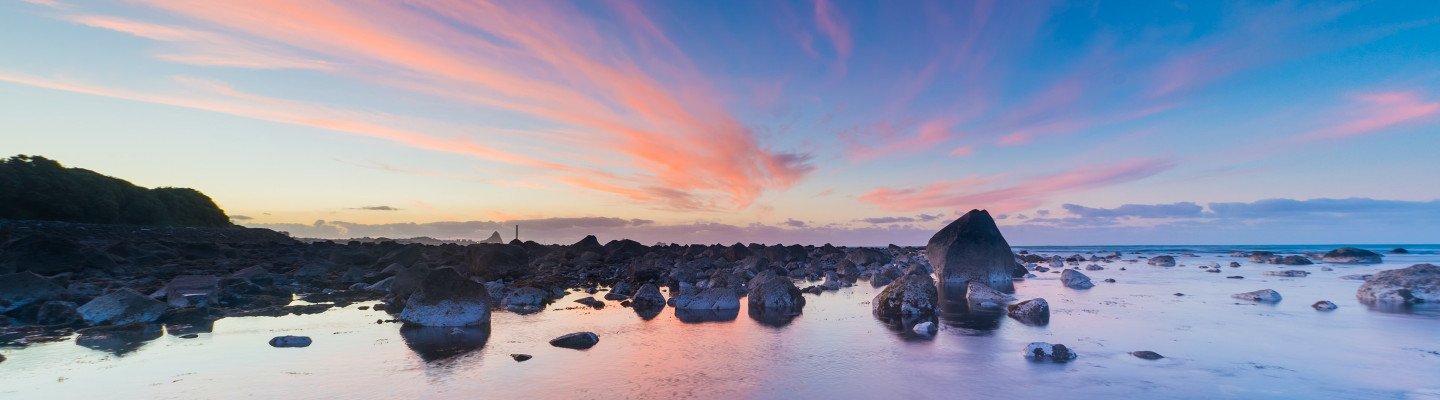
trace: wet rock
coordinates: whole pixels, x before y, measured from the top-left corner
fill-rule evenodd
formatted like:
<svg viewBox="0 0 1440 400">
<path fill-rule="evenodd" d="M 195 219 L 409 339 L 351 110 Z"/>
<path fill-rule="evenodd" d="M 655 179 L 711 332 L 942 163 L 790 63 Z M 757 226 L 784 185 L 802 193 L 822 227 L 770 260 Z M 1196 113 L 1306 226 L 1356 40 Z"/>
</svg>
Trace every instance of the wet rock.
<svg viewBox="0 0 1440 400">
<path fill-rule="evenodd" d="M 639 288 L 631 299 L 633 308 L 641 309 L 664 308 L 666 301 L 656 285 L 648 283 Z"/>
<path fill-rule="evenodd" d="M 552 346 L 573 349 L 587 349 L 592 347 L 598 343 L 598 336 L 592 332 L 577 332 L 564 335 L 553 339 L 549 342 Z"/>
<path fill-rule="evenodd" d="M 938 305 L 938 291 L 934 280 L 928 274 L 907 274 L 884 288 L 872 301 L 873 313 L 878 317 L 885 320 L 896 319 L 910 319 L 934 316 Z"/>
<path fill-rule="evenodd" d="M 104 324 L 117 325 L 152 322 L 158 319 L 167 308 L 165 304 L 145 296 L 129 288 L 125 288 L 94 299 L 81 306 L 77 310 L 85 322 L 90 325 L 100 325 Z"/>
<path fill-rule="evenodd" d="M 1313 264 L 1313 261 L 1306 257 L 1298 255 L 1290 255 L 1286 256 L 1277 256 L 1270 259 L 1270 264 L 1285 265 L 1309 265 Z"/>
<path fill-rule="evenodd" d="M 1406 249 L 1402 248 L 1395 248 L 1391 250 L 1388 252 L 1391 254 L 1407 254 L 1410 252 Z"/>
<path fill-rule="evenodd" d="M 1241 264 L 1237 262 L 1230 262 L 1228 266 L 1231 268 L 1237 268 L 1241 267 Z"/>
<path fill-rule="evenodd" d="M 212 297 L 218 289 L 219 277 L 212 275 L 181 275 L 174 278 L 163 287 L 166 294 L 166 302 L 172 307 L 187 307 L 192 306 L 205 307 L 212 303 Z"/>
<path fill-rule="evenodd" d="M 1382 262 L 1382 256 L 1372 251 L 1350 247 L 1337 248 L 1326 253 L 1322 256 L 1322 261 L 1329 263 L 1346 264 L 1372 264 Z"/>
<path fill-rule="evenodd" d="M 1173 267 L 1176 265 L 1176 261 L 1173 256 L 1165 255 L 1153 257 L 1146 262 L 1150 265 L 1158 266 L 1163 267 Z"/>
<path fill-rule="evenodd" d="M 1009 302 L 1015 300 L 1014 296 L 996 290 L 985 284 L 974 281 L 967 283 L 965 296 L 968 304 L 973 308 L 998 308 L 1002 307 Z"/>
<path fill-rule="evenodd" d="M 1273 303 L 1281 301 L 1282 297 L 1279 293 L 1271 289 L 1264 289 L 1255 291 L 1236 294 L 1232 295 L 1232 298 L 1251 301 Z"/>
<path fill-rule="evenodd" d="M 963 285 L 972 280 L 995 288 L 1007 290 L 1011 288 L 1014 269 L 1018 267 L 1011 249 L 988 212 L 981 210 L 972 210 L 939 231 L 930 239 L 926 248 L 926 255 L 939 276 L 940 281 L 947 285 Z"/>
<path fill-rule="evenodd" d="M 1244 277 L 1242 276 L 1228 276 L 1225 278 L 1230 279 L 1244 279 Z"/>
<path fill-rule="evenodd" d="M 307 336 L 295 336 L 288 335 L 284 336 L 278 336 L 271 339 L 269 343 L 272 347 L 281 348 L 300 348 L 307 347 L 312 344 L 312 339 Z"/>
<path fill-rule="evenodd" d="M 1041 298 L 1027 300 L 1008 306 L 1007 314 L 1011 317 L 1023 323 L 1031 325 L 1044 325 L 1048 324 L 1050 317 L 1050 311 L 1047 300 Z"/>
<path fill-rule="evenodd" d="M 1329 311 L 1337 309 L 1338 307 L 1334 302 L 1322 300 L 1312 304 L 1312 308 L 1322 311 Z"/>
<path fill-rule="evenodd" d="M 510 354 L 513 360 L 517 362 L 523 362 L 529 360 L 534 357 L 528 354 Z"/>
<path fill-rule="evenodd" d="M 1440 267 L 1430 264 L 1417 264 L 1406 268 L 1382 271 L 1375 274 L 1364 282 L 1357 291 L 1356 298 L 1365 303 L 1397 304 L 1410 304 L 1432 302 L 1440 302 Z"/>
<path fill-rule="evenodd" d="M 592 297 L 587 297 L 575 300 L 575 302 L 588 306 L 595 309 L 601 309 L 605 306 L 604 302 L 596 299 Z"/>
<path fill-rule="evenodd" d="M 1090 271 L 1095 271 L 1104 270 L 1105 268 L 1099 265 L 1093 264 L 1092 264 L 1085 267 L 1085 270 Z"/>
<path fill-rule="evenodd" d="M 782 310 L 797 311 L 802 309 L 806 302 L 800 291 L 788 277 L 779 275 L 770 269 L 758 275 L 748 283 L 749 291 L 747 295 L 749 308 L 753 309 Z"/>
<path fill-rule="evenodd" d="M 76 332 L 75 344 L 88 348 L 107 352 L 117 355 L 125 355 L 138 349 L 148 342 L 159 338 L 163 335 L 161 326 L 157 324 L 134 323 L 121 325 L 106 325 L 82 329 Z"/>
<path fill-rule="evenodd" d="M 1131 355 L 1135 357 L 1147 360 L 1157 360 L 1165 358 L 1156 352 L 1150 351 L 1134 351 L 1129 353 Z"/>
<path fill-rule="evenodd" d="M 65 289 L 47 279 L 28 271 L 10 274 L 0 275 L 0 313 L 8 312 L 32 304 L 38 303 L 58 297 L 65 293 Z"/>
<path fill-rule="evenodd" d="M 544 290 L 531 287 L 523 287 L 510 290 L 502 300 L 501 306 L 510 311 L 523 314 L 533 313 L 542 310 L 548 295 Z"/>
<path fill-rule="evenodd" d="M 738 296 L 734 290 L 729 288 L 708 288 L 703 290 L 684 292 L 673 298 L 674 302 L 673 306 L 679 310 L 738 310 L 740 305 Z"/>
<path fill-rule="evenodd" d="M 1033 361 L 1042 361 L 1067 362 L 1077 358 L 1077 354 L 1071 351 L 1064 344 L 1053 344 L 1042 342 L 1033 342 L 1027 345 L 1022 355 L 1026 358 Z"/>
<path fill-rule="evenodd" d="M 915 324 L 912 328 L 912 332 L 918 335 L 925 336 L 934 336 L 938 331 L 938 325 L 931 321 L 925 321 Z"/>
<path fill-rule="evenodd" d="M 1062 272 L 1060 280 L 1064 286 L 1074 289 L 1088 289 L 1094 287 L 1094 285 L 1090 278 L 1077 270 L 1068 269 Z"/>
<path fill-rule="evenodd" d="M 1264 275 L 1270 276 L 1287 277 L 1305 277 L 1311 274 L 1307 271 L 1299 270 L 1283 270 L 1281 271 L 1265 271 Z"/>
<path fill-rule="evenodd" d="M 75 303 L 66 301 L 48 301 L 41 304 L 37 312 L 36 323 L 43 325 L 70 325 L 84 320 L 77 310 L 77 306 Z"/>
<path fill-rule="evenodd" d="M 441 268 L 429 274 L 421 284 L 419 289 L 405 301 L 405 308 L 397 316 L 405 322 L 422 326 L 450 327 L 488 325 L 490 320 L 489 295 L 484 285 L 461 276 L 458 272 L 450 268 Z"/>
<path fill-rule="evenodd" d="M 193 333 L 189 333 L 191 334 L 186 334 L 179 336 L 180 338 L 185 339 L 192 339 L 200 337 L 198 336 L 200 335 Z"/>
</svg>

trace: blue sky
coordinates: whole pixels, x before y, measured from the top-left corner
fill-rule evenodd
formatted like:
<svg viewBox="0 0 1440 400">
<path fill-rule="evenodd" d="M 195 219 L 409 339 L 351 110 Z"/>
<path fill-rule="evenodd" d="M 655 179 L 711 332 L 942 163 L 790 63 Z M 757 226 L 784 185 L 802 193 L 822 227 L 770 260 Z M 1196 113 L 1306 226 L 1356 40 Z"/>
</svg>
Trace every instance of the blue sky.
<svg viewBox="0 0 1440 400">
<path fill-rule="evenodd" d="M 916 243 L 969 208 L 989 208 L 1015 242 L 1030 244 L 1440 242 L 1440 157 L 1440 4 L 1429 2 L 849 2 L 448 2 L 97 2 L 32 0 L 0 3 L 0 144 L 11 153 L 39 154 L 150 186 L 192 186 L 210 195 L 242 224 L 282 228 L 304 235 L 341 236 L 363 233 L 481 238 L 522 221 L 548 241 L 569 242 L 587 231 L 662 241 Z M 1113 212 L 1097 219 L 1094 210 L 1182 210 L 1191 214 Z M 1222 212 L 1229 202 L 1258 206 L 1240 216 Z M 1341 233 L 1362 222 L 1374 231 Z"/>
</svg>

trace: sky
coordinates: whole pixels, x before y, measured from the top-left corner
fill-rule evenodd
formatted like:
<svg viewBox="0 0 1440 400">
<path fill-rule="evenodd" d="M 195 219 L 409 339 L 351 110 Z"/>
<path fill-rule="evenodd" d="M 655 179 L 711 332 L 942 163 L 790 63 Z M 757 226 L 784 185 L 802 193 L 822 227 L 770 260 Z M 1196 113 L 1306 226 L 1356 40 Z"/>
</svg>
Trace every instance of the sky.
<svg viewBox="0 0 1440 400">
<path fill-rule="evenodd" d="M 418 236 L 480 239 L 521 225 L 521 239 L 570 244 L 585 235 L 681 243 L 922 244 L 938 229 L 972 208 L 991 211 L 1012 244 L 1259 244 L 1440 243 L 1440 2 L 994 1 L 307 1 L 11 0 L 0 6 L 0 151 L 45 156 L 147 186 L 192 187 L 209 195 L 241 225 L 276 229 L 307 237 Z"/>
</svg>

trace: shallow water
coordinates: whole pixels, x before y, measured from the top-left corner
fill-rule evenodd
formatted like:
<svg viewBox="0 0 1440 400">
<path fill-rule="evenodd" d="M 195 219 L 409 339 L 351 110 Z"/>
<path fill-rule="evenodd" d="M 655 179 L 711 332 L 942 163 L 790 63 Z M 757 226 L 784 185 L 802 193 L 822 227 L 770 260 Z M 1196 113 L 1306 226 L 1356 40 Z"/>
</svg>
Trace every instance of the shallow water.
<svg viewBox="0 0 1440 400">
<path fill-rule="evenodd" d="M 97 350 L 68 341 L 0 349 L 10 359 L 0 364 L 0 399 L 181 398 L 678 398 L 957 398 L 983 394 L 1011 398 L 1440 398 L 1440 307 L 1379 311 L 1356 302 L 1353 291 L 1362 283 L 1338 277 L 1440 261 L 1440 246 L 1410 247 L 1412 255 L 1386 255 L 1385 264 L 1365 266 L 1279 266 L 1255 264 L 1227 255 L 1238 246 L 1194 247 L 1163 249 L 1170 254 L 1192 252 L 1200 257 L 1178 257 L 1181 266 L 1166 268 L 1126 262 L 1104 264 L 1106 271 L 1085 271 L 1098 285 L 1090 290 L 1066 289 L 1050 274 L 1015 283 L 1018 298 L 1046 297 L 1053 311 L 1049 326 L 1026 326 L 1004 316 L 947 315 L 935 339 L 893 331 L 870 315 L 869 301 L 878 290 L 866 283 L 808 298 L 804 314 L 788 322 L 752 317 L 745 308 L 732 315 L 679 315 L 670 307 L 648 320 L 613 301 L 597 311 L 570 302 L 587 294 L 573 294 L 536 315 L 495 314 L 489 331 L 470 330 L 438 349 L 429 345 L 453 336 L 447 331 L 403 331 L 399 324 L 374 322 L 389 315 L 352 306 L 306 316 L 226 318 L 192 340 L 170 333 L 132 348 Z M 1080 358 L 1067 364 L 1028 362 L 1020 350 L 1032 340 L 1067 344 Z M 601 343 L 583 351 L 550 347 L 547 340 L 574 331 L 596 331 Z M 1091 251 L 1159 254 L 1156 247 L 1030 248 L 1036 253 L 1067 255 Z M 1266 288 L 1278 290 L 1285 300 L 1273 305 L 1237 301 L 1230 294 Z M 266 341 L 277 335 L 313 336 L 314 345 L 299 349 L 271 348 Z M 1313 274 L 1302 278 L 1268 277 L 1262 271 L 1301 268 Z M 1215 275 L 1196 267 L 1211 261 L 1244 264 Z M 1167 358 L 1149 362 L 1126 354 L 1138 350 L 1154 350 Z M 1317 300 L 1333 300 L 1340 309 L 1322 313 L 1309 307 Z M 514 362 L 510 353 L 532 354 L 532 361 Z M 1283 254 L 1324 249 L 1285 248 Z"/>
</svg>

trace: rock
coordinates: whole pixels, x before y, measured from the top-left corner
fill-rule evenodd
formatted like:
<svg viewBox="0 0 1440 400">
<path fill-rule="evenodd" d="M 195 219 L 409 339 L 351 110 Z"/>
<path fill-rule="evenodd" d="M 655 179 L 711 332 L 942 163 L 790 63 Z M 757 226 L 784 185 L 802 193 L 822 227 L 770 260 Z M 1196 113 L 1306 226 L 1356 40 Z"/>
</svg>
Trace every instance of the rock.
<svg viewBox="0 0 1440 400">
<path fill-rule="evenodd" d="M 278 336 L 271 339 L 269 343 L 272 347 L 283 348 L 300 348 L 307 347 L 312 344 L 312 339 L 307 336 L 295 336 L 288 335 L 284 336 Z"/>
<path fill-rule="evenodd" d="M 1095 271 L 1104 270 L 1105 268 L 1099 265 L 1093 264 L 1092 264 L 1085 267 L 1085 270 L 1090 271 Z"/>
<path fill-rule="evenodd" d="M 728 288 L 707 288 L 697 292 L 683 293 L 673 299 L 675 308 L 682 310 L 738 310 L 740 306 L 739 299 L 734 289 Z"/>
<path fill-rule="evenodd" d="M 1318 301 L 1312 305 L 1312 308 L 1322 311 L 1329 311 L 1337 309 L 1338 307 L 1334 302 L 1329 301 L 1321 300 L 1323 301 Z"/>
<path fill-rule="evenodd" d="M 1274 256 L 1274 252 L 1264 251 L 1254 251 L 1256 252 L 1251 252 L 1248 258 L 1251 262 L 1262 263 L 1269 263 Z"/>
<path fill-rule="evenodd" d="M 137 323 L 148 323 L 157 320 L 167 308 L 166 304 L 145 296 L 129 288 L 125 288 L 93 299 L 77 309 L 84 321 L 90 325 L 99 325 L 103 324 L 118 325 Z"/>
<path fill-rule="evenodd" d="M 166 302 L 172 307 L 205 307 L 216 301 L 211 299 L 218 289 L 219 277 L 212 275 L 181 275 L 174 278 L 163 287 L 166 293 Z"/>
<path fill-rule="evenodd" d="M 1319 269 L 1322 271 L 1329 272 L 1329 271 L 1333 271 L 1333 268 L 1327 266 L 1323 266 Z"/>
<path fill-rule="evenodd" d="M 420 284 L 419 289 L 409 296 L 402 311 L 398 315 L 399 319 L 408 323 L 422 326 L 443 327 L 453 327 L 486 325 L 490 322 L 489 295 L 484 284 L 473 281 L 460 275 L 458 271 L 451 268 L 442 268 L 429 273 Z"/>
<path fill-rule="evenodd" d="M 531 287 L 523 287 L 510 290 L 501 301 L 501 306 L 510 311 L 523 314 L 534 313 L 542 310 L 548 295 L 544 290 Z"/>
<path fill-rule="evenodd" d="M 1150 265 L 1158 266 L 1163 267 L 1172 267 L 1176 265 L 1176 261 L 1173 256 L 1165 255 L 1153 257 L 1146 262 Z"/>
<path fill-rule="evenodd" d="M 912 327 L 912 332 L 918 335 L 927 336 L 934 336 L 938 331 L 938 327 L 933 321 L 925 321 L 917 324 Z"/>
<path fill-rule="evenodd" d="M 1395 304 L 1410 304 L 1430 302 L 1440 302 L 1440 267 L 1430 264 L 1417 264 L 1406 268 L 1382 271 L 1375 274 L 1365 281 L 1357 291 L 1356 297 L 1361 301 L 1368 303 Z"/>
<path fill-rule="evenodd" d="M 524 247 L 516 245 L 502 244 L 474 244 L 466 247 L 465 263 L 467 272 L 483 281 L 490 281 L 498 279 L 518 279 L 526 276 L 531 272 L 529 268 L 529 259 Z"/>
<path fill-rule="evenodd" d="M 845 279 L 840 277 L 835 271 L 827 271 L 825 274 L 825 282 L 819 286 L 823 289 L 832 291 L 842 288 L 851 286 L 851 283 Z"/>
<path fill-rule="evenodd" d="M 973 308 L 999 308 L 1016 299 L 1012 296 L 994 289 L 987 285 L 976 281 L 970 281 L 966 287 L 966 299 L 969 305 Z"/>
<path fill-rule="evenodd" d="M 1118 282 L 1114 279 L 1112 278 L 1109 278 L 1102 280 L 1107 283 L 1113 283 Z"/>
<path fill-rule="evenodd" d="M 1228 266 L 1231 268 L 1238 268 L 1242 265 L 1240 263 L 1236 262 L 1230 262 Z"/>
<path fill-rule="evenodd" d="M 592 297 L 587 297 L 575 300 L 575 302 L 597 309 L 604 308 L 604 302 L 596 299 Z"/>
<path fill-rule="evenodd" d="M 1281 301 L 1282 297 L 1279 293 L 1271 289 L 1263 289 L 1260 290 L 1232 295 L 1232 298 L 1251 301 L 1273 303 Z"/>
<path fill-rule="evenodd" d="M 1155 352 L 1151 351 L 1136 351 L 1128 353 L 1135 357 L 1147 360 L 1158 360 L 1164 358 L 1163 356 Z"/>
<path fill-rule="evenodd" d="M 981 210 L 972 210 L 939 231 L 930 239 L 926 248 L 926 254 L 941 281 L 947 285 L 963 285 L 971 281 L 976 281 L 994 288 L 1008 290 L 1012 287 L 1013 272 L 1017 265 L 1011 249 L 988 212 Z"/>
<path fill-rule="evenodd" d="M 1075 359 L 1077 355 L 1071 351 L 1064 344 L 1053 344 L 1042 342 L 1032 342 L 1026 346 L 1023 355 L 1024 357 L 1033 361 L 1042 361 L 1065 362 Z"/>
<path fill-rule="evenodd" d="M 1244 279 L 1244 277 L 1242 276 L 1228 276 L 1225 278 L 1230 279 Z"/>
<path fill-rule="evenodd" d="M 564 335 L 553 339 L 549 342 L 552 346 L 573 349 L 587 349 L 592 347 L 598 343 L 598 336 L 592 332 L 577 332 Z"/>
<path fill-rule="evenodd" d="M 1372 274 L 1354 274 L 1350 275 L 1345 275 L 1340 277 L 1340 279 L 1347 280 L 1355 280 L 1366 281 L 1370 279 L 1375 275 Z"/>
<path fill-rule="evenodd" d="M 933 316 L 938 306 L 938 291 L 934 280 L 927 274 L 908 274 L 887 285 L 872 301 L 873 314 L 882 319 L 909 319 Z"/>
<path fill-rule="evenodd" d="M 527 354 L 510 354 L 510 355 L 514 361 L 519 362 L 523 362 L 533 358 L 531 355 Z"/>
<path fill-rule="evenodd" d="M 1407 254 L 1410 252 L 1406 249 L 1402 248 L 1395 248 L 1391 250 L 1388 252 L 1391 254 Z"/>
<path fill-rule="evenodd" d="M 1008 315 L 1017 320 L 1030 325 L 1044 325 L 1048 324 L 1050 316 L 1050 311 L 1047 300 L 1041 298 L 1027 300 L 1008 306 Z"/>
<path fill-rule="evenodd" d="M 179 336 L 180 338 L 185 339 L 192 339 L 200 337 L 198 336 L 200 335 L 193 333 L 189 333 L 191 334 L 186 334 Z"/>
<path fill-rule="evenodd" d="M 16 273 L 0 275 L 0 313 L 8 312 L 31 304 L 38 303 L 61 296 L 66 289 L 46 279 L 29 271 Z"/>
<path fill-rule="evenodd" d="M 1325 253 L 1322 257 L 1322 261 L 1329 263 L 1346 264 L 1372 264 L 1382 262 L 1382 256 L 1372 251 L 1350 247 L 1343 247 Z"/>
<path fill-rule="evenodd" d="M 1063 271 L 1060 279 L 1064 286 L 1074 289 L 1088 289 L 1094 287 L 1094 285 L 1090 278 L 1077 270 L 1068 269 Z"/>
<path fill-rule="evenodd" d="M 1280 265 L 1310 265 L 1314 263 L 1307 257 L 1296 255 L 1289 255 L 1281 257 L 1278 256 L 1271 259 L 1269 263 Z"/>
<path fill-rule="evenodd" d="M 40 305 L 37 313 L 36 322 L 42 325 L 70 325 L 83 320 L 77 309 L 77 305 L 73 302 L 61 301 L 48 301 Z"/>
<path fill-rule="evenodd" d="M 498 231 L 492 231 L 492 235 L 485 239 L 479 242 L 483 244 L 500 244 L 505 243 L 502 238 Z"/>
<path fill-rule="evenodd" d="M 1311 274 L 1307 271 L 1299 270 L 1283 270 L 1281 271 L 1265 271 L 1264 275 L 1270 276 L 1287 277 L 1305 277 Z"/>
<path fill-rule="evenodd" d="M 647 283 L 639 288 L 631 299 L 633 308 L 638 309 L 664 308 L 666 301 L 656 285 Z"/>
<path fill-rule="evenodd" d="M 802 309 L 806 302 L 800 291 L 788 277 L 778 275 L 772 270 L 766 270 L 748 282 L 749 291 L 747 295 L 749 308 L 756 309 L 798 311 Z"/>
</svg>

